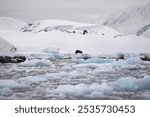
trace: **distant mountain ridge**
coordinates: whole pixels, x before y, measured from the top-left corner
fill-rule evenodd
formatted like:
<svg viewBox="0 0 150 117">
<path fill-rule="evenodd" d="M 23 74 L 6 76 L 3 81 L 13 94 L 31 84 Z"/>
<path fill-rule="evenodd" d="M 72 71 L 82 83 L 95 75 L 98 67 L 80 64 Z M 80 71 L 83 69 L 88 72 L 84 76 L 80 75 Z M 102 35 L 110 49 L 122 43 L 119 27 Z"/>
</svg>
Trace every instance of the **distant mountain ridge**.
<svg viewBox="0 0 150 117">
<path fill-rule="evenodd" d="M 145 4 L 147 5 L 136 6 L 138 7 L 133 7 L 128 9 L 120 15 L 117 17 L 113 17 L 115 18 L 111 17 L 107 18 L 103 23 L 103 25 L 109 26 L 121 32 L 121 33 L 128 34 L 133 34 L 149 37 L 150 39 L 150 35 L 144 35 L 144 32 L 148 31 L 149 27 L 148 29 L 150 22 L 150 4 Z"/>
<path fill-rule="evenodd" d="M 58 20 L 51 19 L 49 20 L 44 20 L 36 21 L 32 23 L 30 23 L 21 29 L 22 32 L 29 32 L 38 33 L 42 32 L 59 31 L 69 33 L 74 33 L 83 34 L 84 31 L 87 31 L 87 33 L 93 33 L 101 35 L 116 36 L 121 34 L 117 31 L 109 27 L 105 26 L 100 26 L 95 24 L 91 24 L 75 22 L 70 21 Z"/>
<path fill-rule="evenodd" d="M 16 18 L 6 17 L 0 17 L 0 29 L 3 30 L 9 30 L 18 31 L 23 27 L 26 25 L 27 25 L 27 23 L 21 20 L 15 19 Z"/>
</svg>

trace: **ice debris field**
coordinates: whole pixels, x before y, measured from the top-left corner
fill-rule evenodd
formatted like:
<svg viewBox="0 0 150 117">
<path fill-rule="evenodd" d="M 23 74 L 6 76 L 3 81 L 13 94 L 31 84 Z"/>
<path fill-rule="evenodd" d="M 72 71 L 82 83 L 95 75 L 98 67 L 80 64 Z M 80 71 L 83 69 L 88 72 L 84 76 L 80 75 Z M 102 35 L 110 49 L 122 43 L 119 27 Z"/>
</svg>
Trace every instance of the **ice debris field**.
<svg viewBox="0 0 150 117">
<path fill-rule="evenodd" d="M 26 24 L 20 21 L 19 24 L 15 24 L 15 30 L 12 26 L 10 31 L 9 26 L 3 24 L 4 29 L 0 29 L 0 58 L 2 62 L 2 57 L 6 57 L 10 56 L 13 62 L 14 63 L 0 63 L 0 99 L 150 99 L 150 39 L 141 36 L 129 35 L 125 35 L 121 34 L 115 30 L 106 26 L 101 26 L 93 24 L 86 24 L 67 21 L 51 20 L 45 20 L 41 21 L 37 21 L 30 24 Z M 17 56 L 22 55 L 26 57 L 25 62 L 16 62 L 13 56 Z M 78 49 L 80 52 L 76 53 L 74 52 Z M 6 18 L 5 20 L 12 21 L 12 20 Z M 23 28 L 18 28 L 20 26 Z"/>
</svg>

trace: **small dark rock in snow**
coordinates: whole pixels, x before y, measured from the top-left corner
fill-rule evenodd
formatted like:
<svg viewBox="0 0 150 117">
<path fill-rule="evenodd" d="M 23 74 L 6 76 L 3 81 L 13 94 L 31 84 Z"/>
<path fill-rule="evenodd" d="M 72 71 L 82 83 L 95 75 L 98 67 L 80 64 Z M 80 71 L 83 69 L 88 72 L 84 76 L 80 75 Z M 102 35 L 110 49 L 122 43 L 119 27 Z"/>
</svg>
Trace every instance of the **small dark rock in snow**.
<svg viewBox="0 0 150 117">
<path fill-rule="evenodd" d="M 116 60 L 117 61 L 120 59 L 124 60 L 125 58 L 124 59 L 124 54 L 119 54 L 119 55 Z"/>
<path fill-rule="evenodd" d="M 28 26 L 32 26 L 34 24 L 30 23 L 29 22 Z"/>
<path fill-rule="evenodd" d="M 89 31 L 85 30 L 83 31 L 83 35 L 87 34 L 88 32 Z"/>
<path fill-rule="evenodd" d="M 140 58 L 141 60 L 146 61 L 150 61 L 150 57 L 146 55 L 145 56 Z"/>
<path fill-rule="evenodd" d="M 76 54 L 80 53 L 80 54 L 84 53 L 80 50 L 76 50 L 75 53 Z"/>
</svg>

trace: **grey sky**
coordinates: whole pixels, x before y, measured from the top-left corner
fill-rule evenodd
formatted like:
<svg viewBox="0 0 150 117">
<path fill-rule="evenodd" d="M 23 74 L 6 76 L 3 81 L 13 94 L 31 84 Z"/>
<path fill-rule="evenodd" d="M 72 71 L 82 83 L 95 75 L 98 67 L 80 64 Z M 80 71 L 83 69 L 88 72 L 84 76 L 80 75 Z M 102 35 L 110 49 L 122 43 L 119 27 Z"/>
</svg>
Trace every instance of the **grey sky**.
<svg viewBox="0 0 150 117">
<path fill-rule="evenodd" d="M 91 22 L 98 18 L 100 15 L 118 11 L 125 9 L 128 7 L 141 4 L 145 4 L 149 2 L 150 2 L 150 0 L 0 0 L 0 16 L 14 17 L 15 18 L 21 19 L 26 21 L 30 21 L 44 19 L 60 19 L 77 21 L 86 22 Z"/>
</svg>

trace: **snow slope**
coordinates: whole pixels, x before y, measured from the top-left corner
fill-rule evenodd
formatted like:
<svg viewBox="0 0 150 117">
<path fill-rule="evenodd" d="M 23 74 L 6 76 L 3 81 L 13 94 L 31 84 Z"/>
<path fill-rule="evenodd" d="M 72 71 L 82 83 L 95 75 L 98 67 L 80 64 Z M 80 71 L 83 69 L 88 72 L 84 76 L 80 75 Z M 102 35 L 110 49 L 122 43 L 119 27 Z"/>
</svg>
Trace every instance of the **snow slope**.
<svg viewBox="0 0 150 117">
<path fill-rule="evenodd" d="M 136 33 L 146 25 L 150 24 L 150 4 L 146 4 L 146 5 L 137 6 L 130 8 L 129 8 L 123 12 L 123 13 L 116 17 L 108 17 L 104 23 L 103 24 L 111 27 L 125 34 L 138 34 Z M 150 37 L 149 35 L 144 35 L 142 36 Z M 146 29 L 145 32 L 147 31 Z"/>
<path fill-rule="evenodd" d="M 17 31 L 22 30 L 20 29 L 26 25 L 28 24 L 23 21 L 16 19 L 8 17 L 0 17 L 0 30 L 8 30 Z"/>
<path fill-rule="evenodd" d="M 0 37 L 0 55 L 5 55 L 16 52 L 16 48 L 14 46 L 4 39 Z"/>
</svg>

